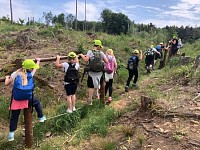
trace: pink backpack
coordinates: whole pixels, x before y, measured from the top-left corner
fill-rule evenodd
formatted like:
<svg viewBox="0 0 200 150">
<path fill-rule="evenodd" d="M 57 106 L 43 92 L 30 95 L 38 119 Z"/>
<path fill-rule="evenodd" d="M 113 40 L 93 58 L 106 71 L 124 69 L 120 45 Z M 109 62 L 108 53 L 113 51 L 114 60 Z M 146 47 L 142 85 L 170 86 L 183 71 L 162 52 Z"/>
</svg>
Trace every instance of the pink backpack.
<svg viewBox="0 0 200 150">
<path fill-rule="evenodd" d="M 108 61 L 105 66 L 105 71 L 109 74 L 113 73 L 114 71 L 114 64 L 115 60 L 114 62 L 114 57 L 113 55 L 110 59 L 108 56 L 109 55 L 106 55 L 108 60 Z"/>
</svg>

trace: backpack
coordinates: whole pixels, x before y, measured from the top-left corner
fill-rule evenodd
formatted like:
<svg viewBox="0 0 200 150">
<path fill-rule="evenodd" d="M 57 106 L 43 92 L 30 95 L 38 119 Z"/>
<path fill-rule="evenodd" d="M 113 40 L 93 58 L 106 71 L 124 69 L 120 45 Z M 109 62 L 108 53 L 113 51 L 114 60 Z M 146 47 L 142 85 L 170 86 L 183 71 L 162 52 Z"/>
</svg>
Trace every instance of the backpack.
<svg viewBox="0 0 200 150">
<path fill-rule="evenodd" d="M 127 69 L 132 70 L 136 68 L 137 68 L 137 56 L 132 56 L 132 57 L 128 59 Z"/>
<path fill-rule="evenodd" d="M 155 47 L 158 52 L 162 51 L 161 50 L 161 45 L 158 45 Z"/>
<path fill-rule="evenodd" d="M 94 57 L 89 59 L 89 71 L 96 72 L 100 72 L 104 70 L 104 64 L 101 57 L 100 51 L 98 51 L 92 50 L 92 52 L 94 56 Z"/>
<path fill-rule="evenodd" d="M 15 78 L 13 87 L 13 91 L 12 95 L 15 100 L 19 101 L 24 100 L 28 100 L 33 97 L 34 85 L 34 80 L 32 75 L 31 72 L 27 72 L 27 78 L 28 82 L 27 85 L 23 86 L 22 83 L 22 77 L 23 76 L 19 75 Z"/>
<path fill-rule="evenodd" d="M 105 64 L 105 71 L 109 74 L 113 73 L 114 69 L 114 59 L 113 55 L 110 59 L 107 55 L 108 62 Z"/>
<path fill-rule="evenodd" d="M 69 64 L 68 70 L 67 68 L 67 71 L 65 71 L 64 81 L 70 83 L 78 83 L 79 81 L 79 79 L 78 70 L 75 68 L 76 64 L 67 63 Z"/>
<path fill-rule="evenodd" d="M 183 45 L 181 40 L 179 38 L 178 43 L 178 44 L 177 48 L 181 48 Z"/>
<path fill-rule="evenodd" d="M 148 48 L 145 52 L 146 57 L 147 56 L 154 55 L 154 53 L 152 49 L 153 48 Z"/>
</svg>

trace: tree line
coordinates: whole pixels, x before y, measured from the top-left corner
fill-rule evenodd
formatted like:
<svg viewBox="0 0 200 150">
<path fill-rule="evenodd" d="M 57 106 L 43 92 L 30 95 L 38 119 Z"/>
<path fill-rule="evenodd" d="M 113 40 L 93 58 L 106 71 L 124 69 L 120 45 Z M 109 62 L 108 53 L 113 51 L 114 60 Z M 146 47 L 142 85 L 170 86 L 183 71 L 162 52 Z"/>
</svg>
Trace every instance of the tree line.
<svg viewBox="0 0 200 150">
<path fill-rule="evenodd" d="M 182 39 L 183 42 L 187 42 L 186 41 L 191 43 L 200 38 L 200 27 L 183 26 L 179 27 L 175 26 L 167 26 L 163 28 L 159 28 L 154 25 L 153 23 L 145 24 L 136 24 L 128 18 L 129 17 L 122 13 L 115 13 L 108 9 L 104 9 L 101 13 L 100 17 L 100 21 L 83 21 L 77 20 L 77 30 L 81 31 L 102 32 L 103 32 L 114 35 L 119 35 L 123 34 L 127 35 L 140 34 L 141 32 L 145 32 L 151 35 L 152 34 L 159 34 L 161 33 L 165 35 L 170 38 L 174 35 L 175 35 Z M 14 24 L 25 25 L 38 25 L 55 26 L 59 26 L 68 29 L 75 30 L 75 16 L 71 14 L 66 15 L 63 13 L 57 15 L 53 15 L 52 12 L 43 12 L 43 14 L 44 22 L 38 22 L 33 19 L 28 20 L 25 24 L 25 20 L 19 18 L 19 21 Z M 6 21 L 11 21 L 9 17 L 2 16 L 1 20 Z"/>
</svg>

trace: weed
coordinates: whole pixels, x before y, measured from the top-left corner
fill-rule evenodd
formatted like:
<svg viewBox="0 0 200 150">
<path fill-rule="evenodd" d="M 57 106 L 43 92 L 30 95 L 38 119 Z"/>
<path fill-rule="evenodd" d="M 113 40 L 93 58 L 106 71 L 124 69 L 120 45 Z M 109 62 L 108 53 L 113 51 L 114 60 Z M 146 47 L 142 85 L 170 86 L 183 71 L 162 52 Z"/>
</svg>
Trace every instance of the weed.
<svg viewBox="0 0 200 150">
<path fill-rule="evenodd" d="M 122 131 L 125 135 L 127 137 L 133 136 L 135 132 L 132 126 L 128 125 L 126 125 L 122 127 Z"/>
<path fill-rule="evenodd" d="M 145 135 L 143 134 L 139 134 L 138 137 L 138 141 L 140 145 L 141 146 L 142 146 L 146 139 Z"/>
</svg>

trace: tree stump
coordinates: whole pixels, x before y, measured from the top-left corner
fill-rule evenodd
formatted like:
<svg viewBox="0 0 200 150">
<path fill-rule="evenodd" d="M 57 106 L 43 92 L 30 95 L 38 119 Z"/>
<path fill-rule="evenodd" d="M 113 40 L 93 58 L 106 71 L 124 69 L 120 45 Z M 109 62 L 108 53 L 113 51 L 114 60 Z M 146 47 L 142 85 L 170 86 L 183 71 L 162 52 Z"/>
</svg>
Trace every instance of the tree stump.
<svg viewBox="0 0 200 150">
<path fill-rule="evenodd" d="M 26 45 L 30 43 L 30 39 L 29 36 L 24 35 L 21 35 L 17 36 L 17 40 L 16 38 L 17 45 L 24 47 L 22 48 L 26 47 Z"/>
<path fill-rule="evenodd" d="M 200 68 L 200 56 L 199 54 L 196 58 L 195 63 L 195 68 Z"/>
<path fill-rule="evenodd" d="M 189 63 L 190 63 L 190 56 L 181 56 L 179 62 L 180 65 L 185 65 Z"/>
<path fill-rule="evenodd" d="M 148 109 L 152 108 L 153 101 L 152 98 L 145 96 L 141 96 L 141 110 L 145 110 L 146 111 Z"/>
</svg>

